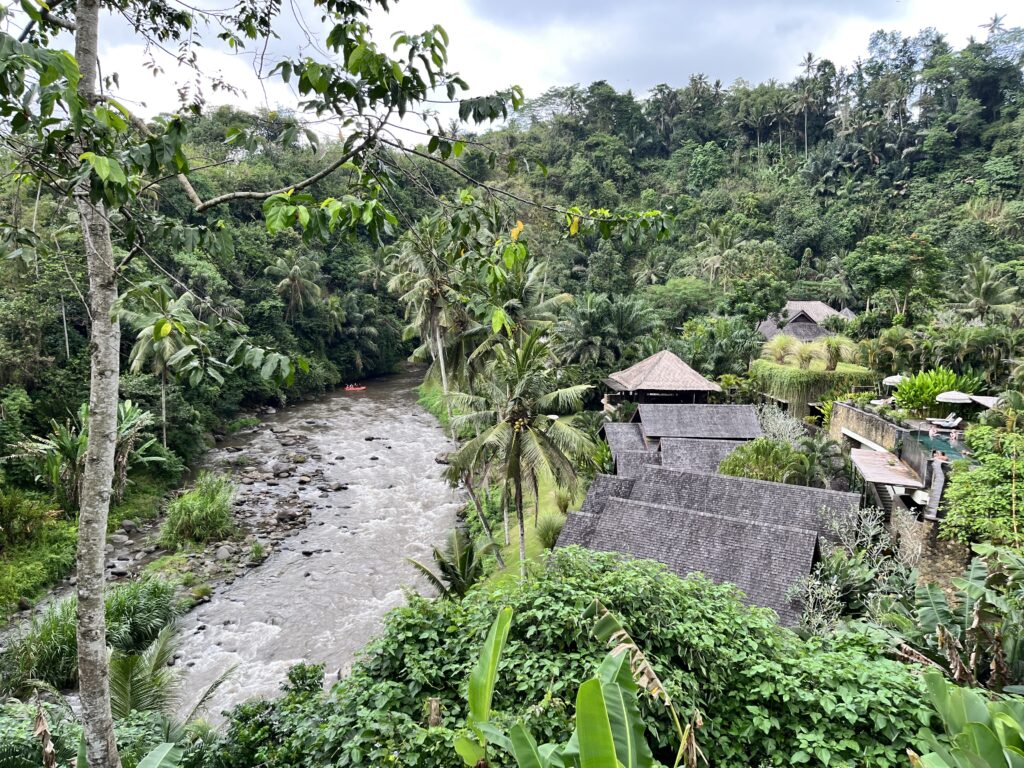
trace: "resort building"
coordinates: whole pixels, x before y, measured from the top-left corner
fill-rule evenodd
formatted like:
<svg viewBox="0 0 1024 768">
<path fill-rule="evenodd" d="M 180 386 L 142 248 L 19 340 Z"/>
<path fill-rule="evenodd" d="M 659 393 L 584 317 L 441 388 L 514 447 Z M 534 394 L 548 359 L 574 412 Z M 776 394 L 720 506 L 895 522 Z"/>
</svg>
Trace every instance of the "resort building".
<svg viewBox="0 0 1024 768">
<path fill-rule="evenodd" d="M 710 393 L 722 392 L 721 387 L 698 373 L 671 351 L 663 350 L 622 371 L 611 374 L 603 383 L 609 388 L 608 403 L 620 402 L 624 400 L 639 403 L 705 403 Z"/>
<path fill-rule="evenodd" d="M 812 341 L 831 334 L 822 324 L 828 317 L 841 317 L 845 319 L 852 319 L 856 316 L 849 308 L 838 311 L 822 301 L 788 301 L 781 314 L 781 320 L 777 322 L 771 318 L 761 321 L 757 330 L 768 340 L 781 333 L 793 336 L 802 341 Z"/>
</svg>

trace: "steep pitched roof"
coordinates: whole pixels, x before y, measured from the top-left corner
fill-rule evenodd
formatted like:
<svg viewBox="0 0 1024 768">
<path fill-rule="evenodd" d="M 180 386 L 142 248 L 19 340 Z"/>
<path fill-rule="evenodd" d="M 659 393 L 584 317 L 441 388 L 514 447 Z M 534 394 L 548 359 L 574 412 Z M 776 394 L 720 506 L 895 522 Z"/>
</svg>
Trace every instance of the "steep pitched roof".
<svg viewBox="0 0 1024 768">
<path fill-rule="evenodd" d="M 788 322 L 792 320 L 802 313 L 815 323 L 821 324 L 826 318 L 841 314 L 823 301 L 787 301 L 782 315 L 784 320 Z"/>
<path fill-rule="evenodd" d="M 615 456 L 616 475 L 628 478 L 634 478 L 639 476 L 646 465 L 661 465 L 661 453 L 650 451 L 624 451 Z"/>
<path fill-rule="evenodd" d="M 621 453 L 627 451 L 644 451 L 649 449 L 644 436 L 642 425 L 637 423 L 608 422 L 603 427 L 605 438 L 609 445 L 613 456 L 617 456 Z"/>
<path fill-rule="evenodd" d="M 586 546 L 591 537 L 598 518 L 603 512 L 609 498 L 616 497 L 628 497 L 633 485 L 633 479 L 614 475 L 599 474 L 594 477 L 579 511 L 568 514 L 557 542 L 557 546 L 581 545 Z"/>
<path fill-rule="evenodd" d="M 775 609 L 783 623 L 794 624 L 799 620 L 800 608 L 786 598 L 787 591 L 801 578 L 810 573 L 817 551 L 817 536 L 813 531 L 742 520 L 690 510 L 647 504 L 633 500 L 612 498 L 604 513 L 596 518 L 588 546 L 594 550 L 618 552 L 662 562 L 680 576 L 699 570 L 714 581 L 734 583 L 745 592 L 750 602 Z"/>
<path fill-rule="evenodd" d="M 647 503 L 678 507 L 750 521 L 798 528 L 814 531 L 827 537 L 828 533 L 820 515 L 822 508 L 843 511 L 860 506 L 859 494 L 720 475 L 678 471 L 666 467 L 644 466 L 631 489 L 629 498 Z"/>
<path fill-rule="evenodd" d="M 642 404 L 638 406 L 637 414 L 647 437 L 679 437 L 746 440 L 759 437 L 762 433 L 754 406 L 740 405 Z"/>
<path fill-rule="evenodd" d="M 703 377 L 671 351 L 663 350 L 624 370 L 611 374 L 606 381 L 614 390 L 631 392 L 640 391 L 662 391 L 671 392 L 694 391 L 721 391 L 719 385 Z"/>
<path fill-rule="evenodd" d="M 661 465 L 676 470 L 715 474 L 722 460 L 737 448 L 738 442 L 733 440 L 725 440 L 690 438 L 665 438 L 660 441 Z"/>
<path fill-rule="evenodd" d="M 800 322 L 789 324 L 782 328 L 772 319 L 767 319 L 758 324 L 757 331 L 768 340 L 780 334 L 790 335 L 801 341 L 813 341 L 831 334 L 828 330 L 812 322 Z"/>
</svg>

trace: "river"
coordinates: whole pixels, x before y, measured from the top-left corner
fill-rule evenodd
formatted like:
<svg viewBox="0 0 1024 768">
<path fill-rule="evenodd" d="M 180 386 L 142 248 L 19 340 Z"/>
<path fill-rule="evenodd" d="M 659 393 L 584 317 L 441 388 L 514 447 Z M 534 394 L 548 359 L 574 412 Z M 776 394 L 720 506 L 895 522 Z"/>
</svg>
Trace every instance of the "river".
<svg viewBox="0 0 1024 768">
<path fill-rule="evenodd" d="M 211 599 L 182 619 L 183 643 L 177 663 L 184 667 L 182 706 L 186 712 L 210 683 L 232 666 L 236 669 L 217 692 L 208 709 L 207 718 L 219 723 L 221 711 L 250 698 L 277 695 L 289 667 L 299 662 L 325 663 L 328 683 L 347 671 L 360 648 L 376 633 L 386 612 L 404 602 L 403 588 L 424 585 L 406 559 L 411 556 L 429 563 L 431 546 L 443 542 L 461 503 L 460 495 L 443 480 L 434 456 L 453 448 L 434 418 L 416 403 L 417 374 L 406 373 L 370 382 L 366 392 L 338 392 L 267 415 L 266 427 L 231 439 L 210 454 L 208 464 L 231 462 L 270 471 L 286 455 L 303 452 L 302 475 L 314 475 L 315 483 L 295 476 L 240 485 L 240 504 L 305 506 L 309 511 L 308 525 L 287 536 L 260 566 L 216 590 Z M 258 508 L 249 512 L 273 514 L 273 510 Z M 332 485 L 337 492 L 325 493 L 324 484 Z"/>
</svg>

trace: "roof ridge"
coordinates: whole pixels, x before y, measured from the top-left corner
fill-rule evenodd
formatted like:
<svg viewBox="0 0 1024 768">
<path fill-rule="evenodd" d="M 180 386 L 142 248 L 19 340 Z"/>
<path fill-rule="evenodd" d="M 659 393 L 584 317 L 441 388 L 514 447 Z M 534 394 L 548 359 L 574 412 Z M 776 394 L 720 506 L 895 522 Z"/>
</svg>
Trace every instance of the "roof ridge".
<svg viewBox="0 0 1024 768">
<path fill-rule="evenodd" d="M 812 534 L 816 537 L 820 537 L 820 533 L 814 529 L 768 522 L 762 520 L 739 516 L 733 516 L 707 512 L 689 507 L 680 507 L 649 502 L 637 499 L 627 499 L 611 496 L 606 499 L 606 504 L 616 501 L 658 510 L 673 512 L 680 512 L 729 521 L 766 528 Z"/>
</svg>

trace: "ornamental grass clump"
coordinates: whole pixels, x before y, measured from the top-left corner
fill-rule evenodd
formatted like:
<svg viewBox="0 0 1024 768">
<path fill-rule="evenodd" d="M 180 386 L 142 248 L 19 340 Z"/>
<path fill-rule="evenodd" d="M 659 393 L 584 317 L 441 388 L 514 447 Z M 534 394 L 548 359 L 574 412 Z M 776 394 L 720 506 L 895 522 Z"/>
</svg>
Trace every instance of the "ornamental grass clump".
<svg viewBox="0 0 1024 768">
<path fill-rule="evenodd" d="M 161 531 L 161 541 L 164 546 L 175 548 L 186 542 L 203 543 L 223 539 L 232 533 L 235 527 L 231 511 L 235 488 L 228 478 L 203 471 L 199 476 L 194 487 L 170 503 L 166 520 Z"/>
</svg>

